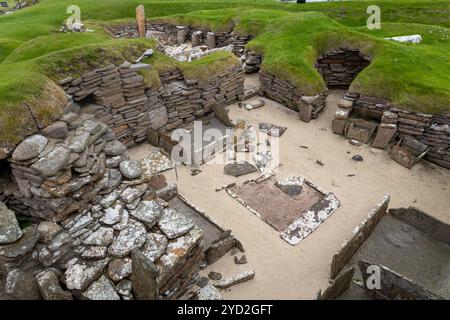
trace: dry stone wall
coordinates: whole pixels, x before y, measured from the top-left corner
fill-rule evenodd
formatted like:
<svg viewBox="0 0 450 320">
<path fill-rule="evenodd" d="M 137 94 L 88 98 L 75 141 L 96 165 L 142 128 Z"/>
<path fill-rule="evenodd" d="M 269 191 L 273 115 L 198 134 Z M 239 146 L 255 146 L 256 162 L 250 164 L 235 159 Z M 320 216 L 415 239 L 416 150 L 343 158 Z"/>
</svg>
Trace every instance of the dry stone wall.
<svg viewBox="0 0 450 320">
<path fill-rule="evenodd" d="M 259 72 L 260 86 L 260 93 L 271 99 L 276 101 L 294 110 L 299 111 L 299 116 L 301 120 L 307 122 L 318 117 L 319 113 L 325 108 L 326 92 L 324 92 L 315 96 L 307 96 L 295 86 L 287 81 L 279 79 L 275 75 L 262 71 Z"/>
<path fill-rule="evenodd" d="M 152 298 L 135 279 L 154 286 L 146 289 L 159 299 L 173 299 L 183 294 L 194 281 L 203 257 L 203 231 L 197 227 L 191 219 L 169 206 L 167 202 L 177 194 L 176 185 L 167 183 L 164 176 L 157 173 L 163 169 L 158 159 L 162 154 L 146 158 L 141 161 L 129 160 L 125 145 L 117 140 L 112 129 L 96 119 L 93 115 L 68 112 L 40 133 L 29 137 L 16 147 L 10 159 L 12 168 L 9 182 L 3 181 L 0 192 L 8 208 L 0 202 L 0 276 L 6 279 L 6 293 L 16 299 L 32 298 L 37 299 L 119 299 Z M 14 214 L 10 209 L 31 217 L 35 223 L 21 231 Z"/>
<path fill-rule="evenodd" d="M 359 50 L 347 49 L 343 48 L 343 49 L 332 51 L 319 57 L 316 64 L 316 68 L 323 77 L 327 85 L 327 87 L 331 89 L 336 88 L 348 88 L 356 76 L 360 72 L 370 64 L 370 58 L 360 56 Z"/>
<path fill-rule="evenodd" d="M 189 80 L 184 80 L 182 73 L 177 69 L 172 70 L 162 73 L 161 78 L 162 86 L 159 88 L 147 87 L 144 76 L 139 73 L 152 67 L 149 65 L 140 63 L 136 64 L 125 63 L 120 66 L 111 65 L 104 68 L 94 70 L 77 78 L 69 77 L 58 82 L 62 87 L 80 106 L 80 113 L 92 115 L 98 120 L 110 127 L 117 138 L 127 147 L 145 140 L 150 129 L 162 132 L 166 132 L 199 118 L 210 112 L 213 105 L 225 105 L 237 101 L 242 95 L 244 88 L 244 72 L 240 66 L 232 66 L 221 73 L 205 81 Z"/>
</svg>

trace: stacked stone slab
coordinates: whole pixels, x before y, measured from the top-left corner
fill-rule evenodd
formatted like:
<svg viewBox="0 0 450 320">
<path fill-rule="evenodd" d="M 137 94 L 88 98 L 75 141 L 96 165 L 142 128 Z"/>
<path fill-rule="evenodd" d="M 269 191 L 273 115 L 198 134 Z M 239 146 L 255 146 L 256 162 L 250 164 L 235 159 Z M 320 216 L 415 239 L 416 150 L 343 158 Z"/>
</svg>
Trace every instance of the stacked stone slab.
<svg viewBox="0 0 450 320">
<path fill-rule="evenodd" d="M 153 37 L 158 39 L 162 43 L 170 45 L 178 45 L 186 41 L 190 41 L 196 45 L 207 45 L 209 49 L 233 45 L 233 52 L 238 56 L 244 55 L 245 44 L 255 37 L 252 35 L 242 35 L 232 32 L 212 32 L 211 30 L 203 28 L 196 28 L 189 26 L 181 26 L 165 23 L 159 24 L 147 24 L 146 27 L 147 32 L 146 35 L 147 38 Z M 136 38 L 139 36 L 137 26 L 134 24 L 126 24 L 124 25 L 112 26 L 108 29 L 118 38 Z"/>
<path fill-rule="evenodd" d="M 151 67 L 145 64 L 132 64 L 126 63 L 119 67 L 112 65 L 92 71 L 74 79 L 70 77 L 62 80 L 59 83 L 68 95 L 73 96 L 74 100 L 80 103 L 82 113 L 94 115 L 97 119 L 111 127 L 117 138 L 127 146 L 130 146 L 144 140 L 147 133 L 146 128 L 150 125 L 149 112 L 151 108 L 146 93 L 147 87 L 144 82 L 144 78 L 139 72 Z"/>
<path fill-rule="evenodd" d="M 358 73 L 370 64 L 370 58 L 360 56 L 359 50 L 357 50 L 342 48 L 343 49 L 332 51 L 319 57 L 316 64 L 316 68 L 323 77 L 329 88 L 348 88 L 351 83 Z"/>
<path fill-rule="evenodd" d="M 164 93 L 162 96 L 163 103 L 167 109 L 168 117 L 168 121 L 164 131 L 169 131 L 203 116 L 212 111 L 212 106 L 217 105 L 226 105 L 235 102 L 242 95 L 244 88 L 244 75 L 242 70 L 238 65 L 236 67 L 229 69 L 205 82 L 191 81 L 174 81 L 164 84 Z"/>
<path fill-rule="evenodd" d="M 307 96 L 295 86 L 285 80 L 281 80 L 274 75 L 263 71 L 259 71 L 260 87 L 260 93 L 271 99 L 276 101 L 294 110 L 299 111 L 299 116 L 301 120 L 308 122 L 312 119 L 318 118 L 319 113 L 325 108 L 326 91 L 315 96 Z"/>
<path fill-rule="evenodd" d="M 81 105 L 81 113 L 91 115 L 111 128 L 116 137 L 127 147 L 146 139 L 149 129 L 166 132 L 188 123 L 209 113 L 212 105 L 224 105 L 234 102 L 241 96 L 244 89 L 244 74 L 240 66 L 232 66 L 216 76 L 202 82 L 195 80 L 185 80 L 180 70 L 176 68 L 162 73 L 160 78 L 162 87 L 147 87 L 141 71 L 151 69 L 150 65 L 140 63 L 136 64 L 125 63 L 120 66 L 112 65 L 92 71 L 74 79 L 70 77 L 59 82 L 63 89 Z"/>
<path fill-rule="evenodd" d="M 6 205 L 20 214 L 30 216 L 35 223 L 21 231 L 13 212 L 0 202 L 0 276 L 6 278 L 6 292 L 14 298 L 79 299 L 128 299 L 148 297 L 141 285 L 134 286 L 132 282 L 143 281 L 156 284 L 150 289 L 158 299 L 174 299 L 184 293 L 192 283 L 203 259 L 203 232 L 184 214 L 168 206 L 167 202 L 177 194 L 175 184 L 168 184 L 163 175 L 149 171 L 149 157 L 141 161 L 129 160 L 125 146 L 118 141 L 108 126 L 96 120 L 93 115 L 69 113 L 62 116 L 53 128 L 27 138 L 15 149 L 10 160 L 12 168 L 11 181 L 2 187 Z M 37 288 L 33 295 L 24 295 L 24 287 Z M 145 259 L 136 255 L 135 249 L 140 251 Z"/>
<path fill-rule="evenodd" d="M 241 55 L 241 60 L 246 74 L 257 73 L 259 70 L 261 66 L 263 58 L 262 55 L 254 51 L 247 51 L 247 49 L 242 57 Z"/>
<path fill-rule="evenodd" d="M 351 110 L 351 115 L 379 122 L 378 130 L 373 143 L 373 147 L 384 148 L 390 143 L 397 134 L 399 137 L 406 136 L 411 137 L 426 145 L 430 148 L 429 152 L 426 154 L 425 159 L 449 169 L 450 169 L 450 114 L 446 113 L 442 114 L 429 114 L 405 110 L 395 107 L 390 102 L 385 99 L 363 95 L 356 93 L 347 93 L 343 100 L 349 111 L 345 116 L 342 110 L 342 104 L 340 104 L 332 124 L 334 133 L 342 135 L 345 124 L 345 120 Z M 340 119 L 341 113 L 344 118 Z"/>
</svg>

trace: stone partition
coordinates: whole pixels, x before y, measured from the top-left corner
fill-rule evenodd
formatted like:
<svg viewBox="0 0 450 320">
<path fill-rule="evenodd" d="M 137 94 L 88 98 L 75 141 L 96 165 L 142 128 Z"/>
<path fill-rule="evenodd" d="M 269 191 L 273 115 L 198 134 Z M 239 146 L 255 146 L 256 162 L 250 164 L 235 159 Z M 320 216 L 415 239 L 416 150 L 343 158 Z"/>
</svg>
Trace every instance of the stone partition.
<svg viewBox="0 0 450 320">
<path fill-rule="evenodd" d="M 327 94 L 324 92 L 315 96 L 307 96 L 296 87 L 287 81 L 278 79 L 275 75 L 262 71 L 259 72 L 260 86 L 260 93 L 271 99 L 276 101 L 296 111 L 299 111 L 299 116 L 301 120 L 307 122 L 318 117 L 319 113 L 324 109 Z"/>
<path fill-rule="evenodd" d="M 155 297 L 159 299 L 174 299 L 183 294 L 195 280 L 203 255 L 203 231 L 195 225 L 193 221 L 168 205 L 167 201 L 178 194 L 176 185 L 167 183 L 164 176 L 158 173 L 165 156 L 161 154 L 154 154 L 140 161 L 128 159 L 126 146 L 117 140 L 112 129 L 89 114 L 79 114 L 68 112 L 40 133 L 29 137 L 17 146 L 10 159 L 12 170 L 8 181 L 2 180 L 0 194 L 10 209 L 0 203 L 0 276 L 6 279 L 6 293 L 17 299 L 31 298 L 36 299 L 126 299 Z M 34 224 L 21 230 L 16 220 L 15 213 L 29 216 Z M 150 296 L 140 285 L 134 286 L 135 279 L 153 285 Z M 139 249 L 139 254 L 130 255 L 134 249 Z"/>
<path fill-rule="evenodd" d="M 359 50 L 343 48 L 338 50 L 332 51 L 318 57 L 317 62 L 315 67 L 323 77 L 329 89 L 345 89 L 349 87 L 351 83 L 358 74 L 360 72 L 370 64 L 370 57 L 365 57 L 361 56 Z"/>
<path fill-rule="evenodd" d="M 367 218 L 358 226 L 353 231 L 353 236 L 342 244 L 338 252 L 333 257 L 331 265 L 331 271 L 330 278 L 333 279 L 337 276 L 342 269 L 350 260 L 355 253 L 362 244 L 370 235 L 382 218 L 386 215 L 390 199 L 390 196 L 386 195 L 381 201 L 369 214 Z"/>
<path fill-rule="evenodd" d="M 444 167 L 450 170 L 450 114 L 429 114 L 405 110 L 395 107 L 389 100 L 353 93 L 347 93 L 344 98 L 344 102 L 340 103 L 333 124 L 333 131 L 338 134 L 344 134 L 343 129 L 347 122 L 349 116 L 353 116 L 381 123 L 378 127 L 378 131 L 382 130 L 386 131 L 386 135 L 376 137 L 375 145 L 384 149 L 394 136 L 387 131 L 393 130 L 401 137 L 409 136 L 428 146 L 430 148 L 429 152 L 425 155 L 425 159 Z"/>
</svg>

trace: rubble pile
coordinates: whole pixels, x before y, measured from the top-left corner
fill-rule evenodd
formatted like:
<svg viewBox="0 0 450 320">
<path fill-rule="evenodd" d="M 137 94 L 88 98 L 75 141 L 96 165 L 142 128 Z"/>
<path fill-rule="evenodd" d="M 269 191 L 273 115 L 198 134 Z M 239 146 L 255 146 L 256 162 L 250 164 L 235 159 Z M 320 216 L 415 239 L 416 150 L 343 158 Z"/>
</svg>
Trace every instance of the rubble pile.
<svg viewBox="0 0 450 320">
<path fill-rule="evenodd" d="M 134 299 L 173 299 L 183 294 L 193 282 L 203 257 L 203 232 L 191 219 L 168 205 L 167 201 L 177 195 L 176 185 L 167 183 L 164 176 L 159 172 L 168 168 L 155 153 L 140 161 L 129 159 L 125 145 L 118 141 L 108 126 L 96 120 L 93 115 L 68 113 L 38 134 L 29 137 L 17 146 L 10 159 L 12 169 L 10 182 L 0 187 L 7 206 L 0 202 L 0 276 L 6 280 L 5 292 L 15 299 Z M 34 223 L 22 230 L 19 226 L 15 214 L 11 209 L 22 215 L 29 216 Z"/>
</svg>

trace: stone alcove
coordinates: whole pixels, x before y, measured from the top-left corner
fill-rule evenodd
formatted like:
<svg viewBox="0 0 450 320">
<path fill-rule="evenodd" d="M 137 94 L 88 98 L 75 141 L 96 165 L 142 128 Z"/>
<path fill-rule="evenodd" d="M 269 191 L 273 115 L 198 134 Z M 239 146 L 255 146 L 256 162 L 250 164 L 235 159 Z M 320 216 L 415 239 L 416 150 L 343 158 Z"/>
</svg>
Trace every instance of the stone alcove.
<svg viewBox="0 0 450 320">
<path fill-rule="evenodd" d="M 341 49 L 330 51 L 318 57 L 315 67 L 323 77 L 329 89 L 348 89 L 352 82 L 360 72 L 370 64 L 371 57 L 363 56 L 358 49 L 341 48 Z"/>
</svg>

